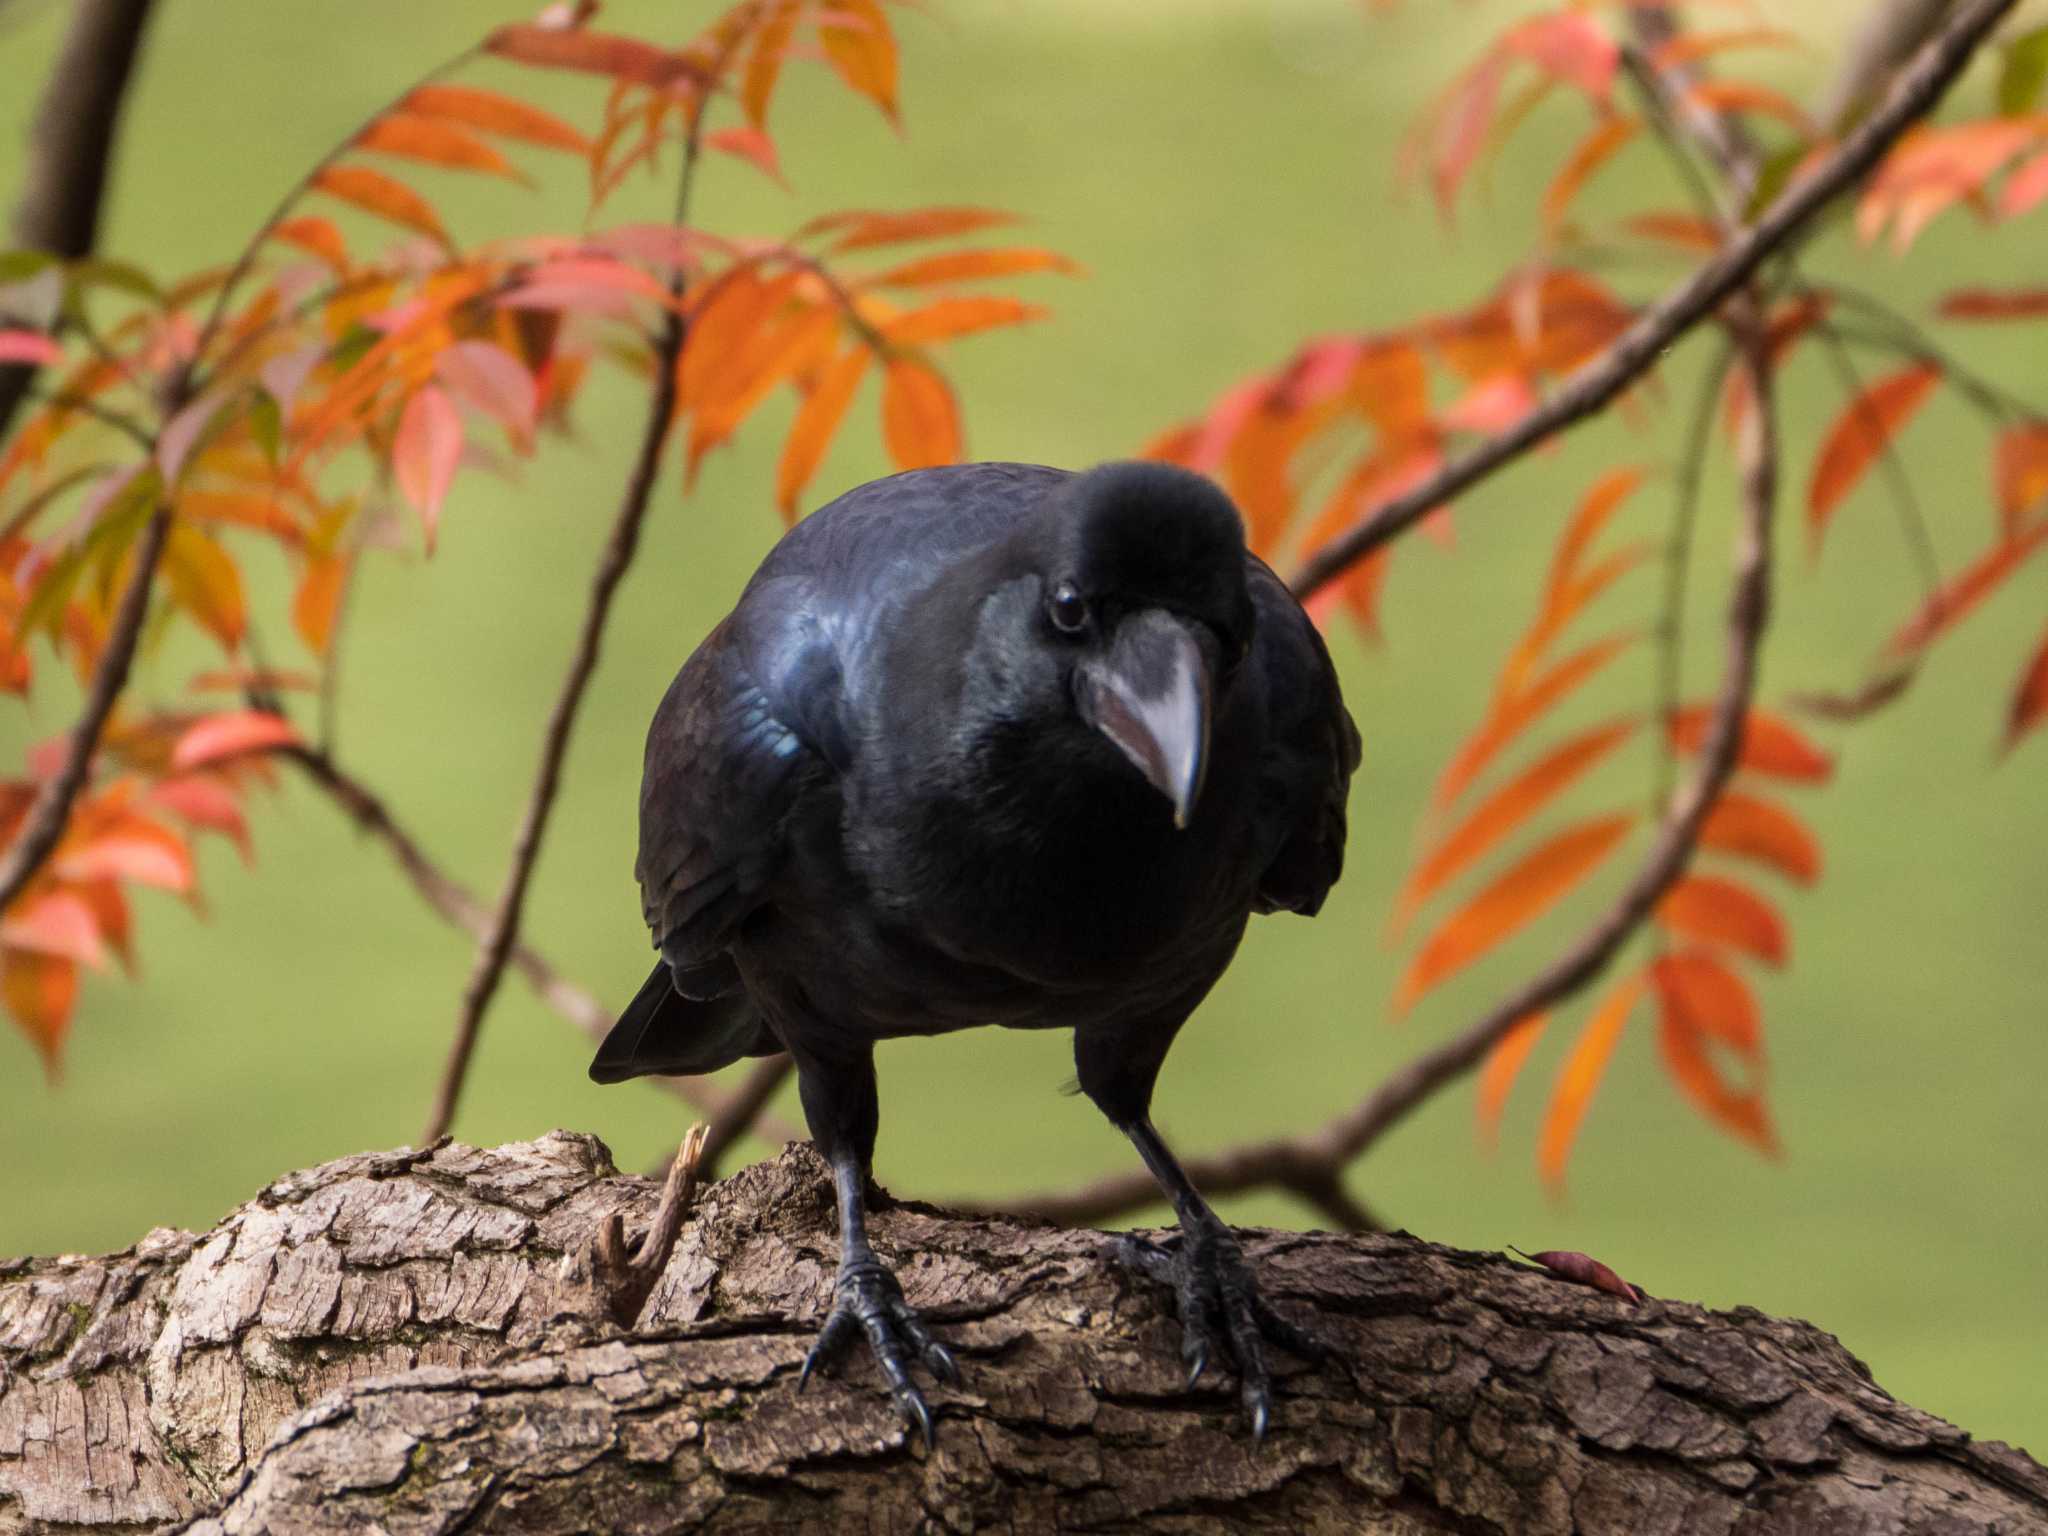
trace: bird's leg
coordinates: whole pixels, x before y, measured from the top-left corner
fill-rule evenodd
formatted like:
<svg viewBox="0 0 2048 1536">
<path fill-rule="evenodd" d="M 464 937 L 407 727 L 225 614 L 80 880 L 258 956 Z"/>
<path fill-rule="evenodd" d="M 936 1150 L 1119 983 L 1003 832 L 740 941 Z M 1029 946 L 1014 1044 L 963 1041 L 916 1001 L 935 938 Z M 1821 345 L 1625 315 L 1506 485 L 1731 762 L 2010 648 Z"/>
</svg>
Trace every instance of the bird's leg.
<svg viewBox="0 0 2048 1536">
<path fill-rule="evenodd" d="M 1189 1366 L 1188 1385 L 1194 1386 L 1221 1345 L 1237 1363 L 1242 1399 L 1255 1437 L 1263 1439 L 1271 1415 L 1271 1384 L 1263 1345 L 1271 1341 L 1304 1358 L 1320 1361 L 1330 1353 L 1320 1341 L 1272 1309 L 1262 1297 L 1238 1239 L 1205 1202 L 1146 1116 L 1120 1125 L 1175 1208 L 1183 1236 L 1172 1250 L 1127 1234 L 1119 1240 L 1118 1253 L 1124 1264 L 1172 1288 L 1183 1329 L 1182 1353 Z"/>
<path fill-rule="evenodd" d="M 800 1371 L 799 1391 L 817 1367 L 839 1357 L 855 1338 L 864 1334 L 901 1414 L 918 1429 L 929 1451 L 934 1437 L 932 1414 L 911 1375 L 912 1362 L 922 1362 L 935 1378 L 953 1384 L 960 1378 L 953 1356 L 930 1332 L 904 1298 L 897 1278 L 871 1247 L 866 1232 L 864 1191 L 867 1159 L 873 1145 L 876 1108 L 872 1060 L 817 1071 L 799 1057 L 800 1090 L 813 1134 L 832 1169 L 840 1228 L 841 1254 L 833 1305 Z"/>
</svg>

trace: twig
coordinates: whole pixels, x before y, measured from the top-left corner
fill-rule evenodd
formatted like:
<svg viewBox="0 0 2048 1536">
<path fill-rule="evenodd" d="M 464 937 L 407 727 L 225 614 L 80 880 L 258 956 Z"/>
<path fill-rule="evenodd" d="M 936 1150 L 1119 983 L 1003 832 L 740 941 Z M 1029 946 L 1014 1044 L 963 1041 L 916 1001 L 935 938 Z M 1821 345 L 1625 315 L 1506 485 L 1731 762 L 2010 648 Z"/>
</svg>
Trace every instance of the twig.
<svg viewBox="0 0 2048 1536">
<path fill-rule="evenodd" d="M 91 254 L 94 248 L 118 120 L 153 5 L 153 0 L 86 0 L 75 7 L 71 26 L 39 106 L 21 194 L 13 221 L 13 244 L 71 260 Z M 0 439 L 4 437 L 36 371 L 31 364 L 0 365 Z"/>
<path fill-rule="evenodd" d="M 784 1051 L 760 1060 L 727 1100 L 718 1109 L 708 1128 L 708 1137 L 700 1163 L 705 1177 L 715 1179 L 722 1155 L 752 1127 L 771 1143 L 794 1139 L 794 1130 L 770 1119 L 757 1127 L 767 1103 L 782 1085 L 793 1068 L 793 1059 Z"/>
<path fill-rule="evenodd" d="M 490 916 L 475 894 L 440 868 L 394 816 L 383 799 L 324 750 L 300 747 L 283 749 L 277 755 L 301 769 L 311 783 L 328 795 L 359 829 L 385 845 L 414 889 L 436 914 L 480 943 L 490 934 Z M 514 944 L 510 964 L 525 978 L 542 1001 L 595 1042 L 605 1038 L 616 1013 L 588 991 L 562 976 L 544 956 L 523 940 Z M 711 1118 L 713 1128 L 733 1114 L 732 1105 L 748 1089 L 744 1083 L 731 1100 L 720 1100 L 705 1081 L 668 1077 L 647 1079 Z M 755 1127 L 766 1140 L 780 1142 L 799 1138 L 795 1128 L 771 1116 Z"/>
<path fill-rule="evenodd" d="M 684 1218 L 694 1201 L 708 1127 L 700 1121 L 685 1135 L 667 1177 L 658 1207 L 647 1232 L 628 1248 L 621 1214 L 613 1212 L 606 1218 L 591 1241 L 590 1262 L 593 1281 L 614 1323 L 630 1330 L 669 1262 Z"/>
<path fill-rule="evenodd" d="M 1812 218 L 1871 169 L 1913 122 L 1932 107 L 1988 34 L 2018 0 L 1966 0 L 1891 87 L 1885 101 L 1816 170 L 1780 194 L 1765 213 L 1698 268 L 1693 276 L 1648 310 L 1599 355 L 1577 369 L 1547 401 L 1510 428 L 1455 459 L 1421 485 L 1382 504 L 1304 561 L 1291 582 L 1297 597 L 1307 597 L 1446 502 L 1564 428 L 1595 413 L 1644 373 L 1673 341 L 1737 292 L 1744 282 Z"/>
<path fill-rule="evenodd" d="M 677 394 L 677 365 L 688 329 L 680 306 L 686 275 L 679 265 L 669 285 L 669 301 L 653 359 L 653 390 L 641 444 L 595 576 L 577 647 L 546 726 L 540 763 L 516 839 L 506 883 L 464 992 L 453 1041 L 421 1141 L 443 1134 L 452 1122 L 482 1021 L 511 954 L 544 829 L 555 799 L 575 717 L 596 663 L 613 596 L 632 561 L 671 428 Z M 698 96 L 690 115 L 678 184 L 674 223 L 683 226 L 701 145 L 701 129 L 709 93 Z"/>
<path fill-rule="evenodd" d="M 1755 686 L 1758 650 L 1768 619 L 1771 526 L 1776 496 L 1777 451 L 1771 369 L 1755 308 L 1745 301 L 1733 316 L 1753 397 L 1741 441 L 1743 509 L 1727 628 L 1727 662 L 1698 773 L 1668 814 L 1655 843 L 1628 886 L 1610 907 L 1557 961 L 1453 1039 L 1410 1060 L 1350 1110 L 1302 1136 L 1248 1144 L 1188 1161 L 1186 1170 L 1197 1185 L 1214 1196 L 1267 1186 L 1297 1190 L 1332 1183 L 1334 1176 L 1443 1086 L 1472 1070 L 1519 1020 L 1567 999 L 1597 979 L 1688 864 L 1702 824 L 1731 777 Z M 1076 1224 L 1096 1223 L 1157 1202 L 1157 1190 L 1147 1173 L 1113 1175 L 1078 1189 L 1038 1194 L 998 1208 Z"/>
<path fill-rule="evenodd" d="M 171 502 L 160 497 L 134 553 L 134 569 L 120 598 L 105 647 L 96 665 L 85 705 L 68 738 L 65 756 L 56 773 L 41 784 L 15 840 L 0 856 L 0 910 L 4 910 L 28 883 L 59 842 L 106 723 L 127 680 L 148 605 L 149 591 L 166 542 L 172 515 Z"/>
</svg>

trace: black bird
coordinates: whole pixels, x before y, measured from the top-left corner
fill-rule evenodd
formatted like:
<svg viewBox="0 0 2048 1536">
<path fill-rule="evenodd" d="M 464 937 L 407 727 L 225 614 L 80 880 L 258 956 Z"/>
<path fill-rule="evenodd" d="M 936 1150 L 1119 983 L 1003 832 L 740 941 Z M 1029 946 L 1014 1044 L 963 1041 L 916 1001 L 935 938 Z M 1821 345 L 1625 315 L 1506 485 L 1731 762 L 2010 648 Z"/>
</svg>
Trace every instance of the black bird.
<svg viewBox="0 0 2048 1536">
<path fill-rule="evenodd" d="M 864 1186 L 879 1125 L 873 1043 L 982 1025 L 1073 1029 L 1080 1087 L 1129 1138 L 1175 1208 L 1183 1235 L 1173 1252 L 1129 1240 L 1125 1258 L 1175 1289 L 1191 1383 L 1221 1346 L 1235 1359 L 1254 1432 L 1263 1435 L 1271 1406 L 1263 1340 L 1311 1355 L 1318 1346 L 1264 1303 L 1234 1236 L 1199 1195 L 1147 1117 L 1155 1080 L 1174 1035 L 1228 966 L 1252 912 L 1316 912 L 1341 869 L 1347 785 L 1361 749 L 1321 637 L 1277 576 L 1249 551 L 1230 499 L 1204 477 L 1157 463 L 1112 463 L 1084 473 L 991 462 L 904 473 L 854 489 L 800 523 L 771 551 L 730 614 L 686 661 L 656 712 L 646 745 L 637 875 L 660 962 L 591 1064 L 596 1081 L 710 1072 L 742 1057 L 790 1051 L 811 1136 L 835 1174 L 842 1254 L 833 1305 L 802 1375 L 864 1333 L 902 1412 L 931 1440 L 931 1419 L 910 1365 L 956 1380 L 954 1360 L 914 1313 L 864 1233 Z"/>
</svg>

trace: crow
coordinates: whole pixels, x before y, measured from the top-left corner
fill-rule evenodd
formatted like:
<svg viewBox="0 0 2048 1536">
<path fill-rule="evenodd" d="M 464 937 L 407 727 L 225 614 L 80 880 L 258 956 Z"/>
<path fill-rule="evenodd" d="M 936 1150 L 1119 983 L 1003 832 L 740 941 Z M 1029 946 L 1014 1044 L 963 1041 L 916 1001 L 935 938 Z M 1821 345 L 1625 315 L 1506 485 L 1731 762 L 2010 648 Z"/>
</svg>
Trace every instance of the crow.
<svg viewBox="0 0 2048 1536">
<path fill-rule="evenodd" d="M 1224 491 L 1198 474 L 1155 462 L 1114 462 L 1080 473 L 1027 464 L 979 463 L 906 472 L 853 489 L 801 522 L 773 548 L 730 613 L 685 662 L 654 715 L 645 750 L 637 879 L 660 961 L 589 1068 L 596 1081 L 712 1072 L 743 1057 L 790 1052 L 808 1127 L 835 1180 L 842 1255 L 831 1309 L 799 1379 L 864 1335 L 902 1414 L 931 1443 L 932 1419 L 911 1367 L 957 1381 L 956 1362 L 913 1310 L 865 1233 L 864 1192 L 879 1123 L 874 1043 L 983 1025 L 1072 1029 L 1079 1087 L 1129 1139 L 1175 1209 L 1182 1235 L 1172 1250 L 1127 1238 L 1124 1260 L 1173 1288 L 1191 1386 L 1220 1348 L 1234 1359 L 1253 1433 L 1264 1436 L 1272 1402 L 1264 1343 L 1317 1357 L 1320 1345 L 1264 1303 L 1235 1236 L 1202 1199 L 1148 1117 L 1156 1077 L 1176 1033 L 1226 969 L 1253 912 L 1316 912 L 1341 871 L 1348 785 L 1361 748 L 1321 636 L 1271 568 L 1247 550 L 1240 515 Z"/>
</svg>

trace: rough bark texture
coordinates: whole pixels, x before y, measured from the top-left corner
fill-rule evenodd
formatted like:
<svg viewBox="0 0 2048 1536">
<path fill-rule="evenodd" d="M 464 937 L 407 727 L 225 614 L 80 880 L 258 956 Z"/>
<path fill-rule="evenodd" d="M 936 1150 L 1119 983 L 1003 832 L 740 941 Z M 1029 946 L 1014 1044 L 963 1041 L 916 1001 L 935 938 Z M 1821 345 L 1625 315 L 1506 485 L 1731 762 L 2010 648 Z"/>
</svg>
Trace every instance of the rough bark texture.
<svg viewBox="0 0 2048 1536">
<path fill-rule="evenodd" d="M 935 1455 L 908 1442 L 865 1360 L 798 1395 L 794 1372 L 830 1292 L 836 1247 L 823 1166 L 803 1147 L 704 1189 L 634 1334 L 605 1325 L 582 1255 L 606 1216 L 646 1223 L 657 1187 L 617 1173 L 596 1139 L 559 1132 L 527 1144 L 357 1156 L 281 1179 L 205 1235 L 159 1230 L 117 1256 L 0 1262 L 0 1531 L 388 1532 L 768 1530 L 1344 1529 L 1394 1533 L 2013 1533 L 2048 1530 L 2048 1471 L 1889 1397 L 1835 1340 L 1807 1324 L 1654 1299 L 1638 1307 L 1493 1256 L 1458 1252 L 1400 1236 L 1253 1233 L 1248 1248 L 1277 1304 L 1339 1346 L 1344 1368 L 1286 1365 L 1274 1432 L 1263 1448 L 1247 1439 L 1227 1380 L 1183 1390 L 1175 1326 L 1159 1294 L 1106 1261 L 1100 1235 L 884 1203 L 874 1239 L 962 1358 L 965 1387 L 932 1391 L 942 1413 Z"/>
</svg>

